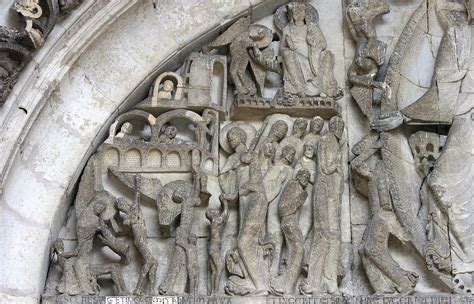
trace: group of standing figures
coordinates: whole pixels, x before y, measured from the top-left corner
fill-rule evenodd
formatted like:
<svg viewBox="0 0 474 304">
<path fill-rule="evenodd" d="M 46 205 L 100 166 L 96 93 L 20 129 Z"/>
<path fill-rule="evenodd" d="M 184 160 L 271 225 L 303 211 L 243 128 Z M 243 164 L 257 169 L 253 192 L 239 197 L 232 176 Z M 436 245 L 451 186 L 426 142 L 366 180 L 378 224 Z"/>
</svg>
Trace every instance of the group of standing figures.
<svg viewBox="0 0 474 304">
<path fill-rule="evenodd" d="M 319 116 L 310 121 L 309 132 L 305 135 L 308 122 L 301 118 L 295 119 L 290 136 L 286 136 L 289 126 L 284 120 L 275 120 L 271 126 L 264 126 L 254 139 L 249 140 L 244 129 L 237 124 L 228 126 L 226 137 L 232 151 L 222 169 L 219 179 L 223 193 L 220 198 L 224 202 L 236 202 L 238 206 L 239 224 L 236 246 L 226 253 L 226 267 L 230 274 L 224 290 L 231 295 L 255 295 L 271 293 L 277 295 L 285 295 L 294 294 L 297 288 L 302 294 L 338 293 L 338 278 L 345 273 L 340 262 L 341 242 L 340 217 L 340 197 L 342 192 L 341 141 L 344 130 L 344 123 L 340 117 L 336 116 L 329 121 L 328 131 L 323 135 L 319 135 L 324 125 L 324 120 Z M 304 230 L 300 230 L 300 222 L 307 221 Z M 304 269 L 305 275 L 298 285 L 300 276 Z M 250 141 L 250 148 L 245 144 Z M 217 276 L 215 288 L 219 281 Z M 308 245 L 305 252 L 305 241 Z"/>
</svg>

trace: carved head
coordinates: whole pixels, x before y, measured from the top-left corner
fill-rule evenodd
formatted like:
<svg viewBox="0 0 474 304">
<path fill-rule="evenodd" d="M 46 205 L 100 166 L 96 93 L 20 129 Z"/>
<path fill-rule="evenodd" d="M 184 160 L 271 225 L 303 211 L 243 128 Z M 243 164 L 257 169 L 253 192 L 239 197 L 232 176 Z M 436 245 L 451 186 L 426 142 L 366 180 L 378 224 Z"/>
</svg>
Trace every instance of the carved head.
<svg viewBox="0 0 474 304">
<path fill-rule="evenodd" d="M 128 135 L 132 133 L 133 129 L 133 125 L 129 122 L 125 122 L 121 127 L 121 131 L 123 134 L 127 134 Z"/>
<path fill-rule="evenodd" d="M 310 159 L 314 157 L 314 147 L 313 145 L 309 143 L 305 143 L 303 147 L 304 155 L 305 157 L 310 158 Z"/>
<path fill-rule="evenodd" d="M 337 116 L 335 116 L 331 118 L 329 122 L 329 131 L 333 133 L 339 139 L 341 139 L 344 131 L 344 122 L 341 117 Z"/>
<path fill-rule="evenodd" d="M 292 2 L 287 5 L 288 14 L 288 18 L 290 22 L 290 23 L 294 23 L 302 21 L 305 21 L 306 13 L 306 5 L 302 3 L 294 2 Z"/>
<path fill-rule="evenodd" d="M 173 81 L 172 81 L 168 79 L 163 82 L 163 88 L 162 90 L 166 92 L 170 92 L 174 89 L 174 85 Z"/>
<path fill-rule="evenodd" d="M 306 120 L 302 118 L 297 118 L 294 123 L 292 132 L 293 134 L 299 136 L 297 137 L 302 137 L 304 134 L 306 130 L 307 126 L 307 122 Z"/>
<path fill-rule="evenodd" d="M 236 126 L 236 127 L 231 128 L 227 134 L 227 139 L 230 146 L 234 151 L 240 146 L 244 145 L 244 147 L 247 140 L 247 135 L 245 131 L 241 128 Z"/>
<path fill-rule="evenodd" d="M 324 119 L 319 116 L 315 116 L 311 121 L 310 126 L 310 132 L 314 134 L 319 134 L 323 128 L 324 126 Z"/>
<path fill-rule="evenodd" d="M 269 137 L 272 142 L 280 142 L 286 135 L 288 131 L 288 125 L 285 121 L 281 120 L 277 120 L 272 126 L 270 130 L 268 135 Z"/>
<path fill-rule="evenodd" d="M 177 133 L 177 128 L 173 126 L 169 126 L 167 127 L 166 128 L 164 134 L 170 139 L 174 139 L 176 137 Z"/>
<path fill-rule="evenodd" d="M 295 156 L 296 151 L 294 147 L 290 145 L 288 145 L 284 147 L 283 146 L 281 158 L 287 165 L 291 165 L 293 163 Z"/>
<path fill-rule="evenodd" d="M 250 26 L 249 31 L 249 37 L 254 41 L 258 41 L 262 40 L 265 36 L 265 32 L 263 27 L 259 26 Z"/>
<path fill-rule="evenodd" d="M 296 178 L 300 184 L 304 187 L 306 187 L 308 184 L 310 180 L 310 177 L 311 175 L 309 171 L 305 169 L 300 169 L 302 170 L 298 170 L 298 171 L 296 174 Z"/>
<path fill-rule="evenodd" d="M 262 151 L 264 157 L 267 158 L 272 158 L 274 156 L 275 152 L 274 146 L 272 144 L 268 143 L 264 145 Z"/>
</svg>

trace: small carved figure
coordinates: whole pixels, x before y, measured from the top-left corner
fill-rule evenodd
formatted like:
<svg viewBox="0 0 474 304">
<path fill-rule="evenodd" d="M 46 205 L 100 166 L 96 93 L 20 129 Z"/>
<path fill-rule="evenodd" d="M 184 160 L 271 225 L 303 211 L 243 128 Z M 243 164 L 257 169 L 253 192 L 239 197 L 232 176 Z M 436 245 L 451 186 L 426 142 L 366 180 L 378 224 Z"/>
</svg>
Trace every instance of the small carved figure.
<svg viewBox="0 0 474 304">
<path fill-rule="evenodd" d="M 158 142 L 162 144 L 175 145 L 180 145 L 186 143 L 180 139 L 176 138 L 178 131 L 176 127 L 172 125 L 168 125 L 160 136 L 158 140 Z"/>
<path fill-rule="evenodd" d="M 278 272 L 278 263 L 280 262 L 281 248 L 283 241 L 283 237 L 280 225 L 278 210 L 278 205 L 274 202 L 278 202 L 282 190 L 289 181 L 293 178 L 294 172 L 293 166 L 296 150 L 291 144 L 282 149 L 281 159 L 277 161 L 273 167 L 268 171 L 264 178 L 264 186 L 269 205 L 267 218 L 268 224 L 267 231 L 269 240 L 275 245 L 275 249 L 273 257 L 276 263 L 272 269 L 273 271 Z"/>
<path fill-rule="evenodd" d="M 346 15 L 350 31 L 357 44 L 355 59 L 349 69 L 348 74 L 349 81 L 354 85 L 351 89 L 351 94 L 364 114 L 369 117 L 372 115 L 373 89 L 378 88 L 383 90 L 385 94 L 389 94 L 390 89 L 385 82 L 375 80 L 380 68 L 383 64 L 385 60 L 386 44 L 381 41 L 377 40 L 377 36 L 373 21 L 376 17 L 390 12 L 390 6 L 382 0 L 371 0 L 367 1 L 357 0 L 352 0 L 346 10 Z"/>
<path fill-rule="evenodd" d="M 120 131 L 116 136 L 116 138 L 121 138 L 126 139 L 132 133 L 133 129 L 133 125 L 129 122 L 125 122 L 121 127 Z"/>
<path fill-rule="evenodd" d="M 121 241 L 116 239 L 105 223 L 101 216 L 108 205 L 114 205 L 116 200 L 111 194 L 105 191 L 101 191 L 96 193 L 89 204 L 81 213 L 77 215 L 77 237 L 78 243 L 75 252 L 77 256 L 74 263 L 73 268 L 77 276 L 79 288 L 82 294 L 95 294 L 97 291 L 96 287 L 91 283 L 90 276 L 90 257 L 93 247 L 93 242 L 97 233 L 100 240 L 118 254 L 120 254 L 127 264 L 129 260 L 128 255 L 128 246 Z"/>
<path fill-rule="evenodd" d="M 224 195 L 220 195 L 220 200 L 223 206 L 223 210 L 222 212 L 217 208 L 211 208 L 207 209 L 206 213 L 206 217 L 210 222 L 210 241 L 209 252 L 211 271 L 211 284 L 210 295 L 215 294 L 219 291 L 220 281 L 222 274 L 223 266 L 223 260 L 221 256 L 221 248 L 223 239 L 223 233 L 229 216 L 228 201 L 224 197 Z"/>
<path fill-rule="evenodd" d="M 340 211 L 342 188 L 342 174 L 341 163 L 342 159 L 340 142 L 344 131 L 344 122 L 339 116 L 333 116 L 329 122 L 329 132 L 322 137 L 318 147 L 316 180 L 314 190 L 316 194 L 313 198 L 313 238 L 310 251 L 307 260 L 308 277 L 301 283 L 300 288 L 301 293 L 306 294 L 320 294 L 325 293 L 334 294 L 338 293 L 338 277 L 343 274 L 340 258 L 341 242 L 340 217 Z"/>
<path fill-rule="evenodd" d="M 172 93 L 174 89 L 174 82 L 168 79 L 163 82 L 163 86 L 160 89 L 158 93 L 157 98 L 166 99 L 172 99 Z"/>
<path fill-rule="evenodd" d="M 309 4 L 296 2 L 292 2 L 287 5 L 280 8 L 275 14 L 275 22 L 277 26 L 282 32 L 282 40 L 281 52 L 283 60 L 284 74 L 283 72 L 284 84 L 284 92 L 301 97 L 310 96 L 324 96 L 335 97 L 341 94 L 341 90 L 337 87 L 337 83 L 334 77 L 333 71 L 334 63 L 334 55 L 328 50 L 325 38 L 318 24 L 319 18 L 317 10 Z M 286 8 L 286 17 L 281 15 L 285 14 Z"/>
<path fill-rule="evenodd" d="M 160 225 L 167 226 L 171 225 L 179 215 L 179 226 L 176 230 L 176 241 L 173 254 L 166 278 L 161 284 L 159 288 L 159 293 L 163 295 L 177 294 L 185 292 L 186 282 L 189 282 L 189 292 L 196 292 L 197 277 L 195 272 L 196 266 L 193 267 L 194 259 L 192 250 L 196 250 L 194 245 L 189 243 L 189 237 L 193 228 L 192 225 L 194 218 L 194 209 L 201 204 L 200 196 L 202 175 L 198 172 L 193 172 L 193 183 L 180 180 L 170 182 L 164 186 L 157 199 L 158 215 L 158 221 Z M 188 274 L 188 269 L 194 272 Z"/>
<path fill-rule="evenodd" d="M 265 221 L 268 205 L 263 182 L 263 178 L 260 166 L 257 156 L 253 153 L 249 153 L 242 159 L 246 163 L 250 163 L 249 170 L 249 181 L 242 186 L 240 195 L 246 198 L 247 204 L 243 214 L 243 223 L 239 232 L 237 243 L 237 249 L 233 254 L 232 263 L 228 264 L 228 268 L 235 270 L 229 278 L 225 288 L 226 292 L 232 295 L 244 295 L 251 294 L 256 295 L 267 294 L 268 290 L 268 278 L 269 280 L 268 265 L 265 261 L 264 257 L 268 251 L 271 251 L 272 245 L 263 243 L 265 228 Z M 238 266 L 244 267 L 237 270 Z"/>
<path fill-rule="evenodd" d="M 243 165 L 241 159 L 242 155 L 247 152 L 246 141 L 247 143 L 247 134 L 242 128 L 235 126 L 230 129 L 227 134 L 227 140 L 231 149 L 232 149 L 234 153 L 230 155 L 221 170 L 221 174 L 219 177 L 219 182 L 224 194 L 237 199 L 238 197 L 239 186 L 241 185 L 241 174 L 240 170 Z"/>
<path fill-rule="evenodd" d="M 198 275 L 199 275 L 198 271 L 197 250 L 197 236 L 194 234 L 189 234 L 186 239 L 183 235 L 183 237 L 177 237 L 176 244 L 184 249 L 186 258 L 186 268 L 189 285 L 189 294 L 196 294 L 197 292 L 198 284 L 199 280 Z M 184 230 L 177 228 L 179 229 L 178 234 Z"/>
<path fill-rule="evenodd" d="M 303 147 L 303 141 L 302 139 L 307 127 L 307 121 L 303 118 L 297 118 L 294 122 L 292 130 L 292 134 L 288 137 L 284 138 L 281 142 L 278 149 L 277 149 L 275 157 L 277 161 L 281 156 L 282 152 L 282 148 L 289 145 L 294 147 L 295 151 L 295 159 L 299 160 L 301 158 Z"/>
<path fill-rule="evenodd" d="M 360 246 L 359 253 L 367 276 L 376 294 L 392 293 L 397 292 L 403 294 L 409 294 L 413 292 L 419 276 L 416 273 L 402 269 L 396 261 L 391 257 L 388 247 L 388 239 L 391 234 L 395 236 L 403 243 L 410 241 L 410 237 L 401 224 L 393 210 L 388 176 L 385 164 L 378 153 L 384 144 L 383 140 L 384 134 L 381 134 L 381 141 L 378 136 L 370 135 L 354 147 L 353 151 L 357 156 L 351 163 L 353 170 L 357 173 L 359 177 L 367 179 L 368 185 L 366 194 L 369 198 L 369 202 L 371 207 L 372 217 L 364 233 Z M 370 160 L 375 157 L 375 162 Z"/>
<path fill-rule="evenodd" d="M 206 51 L 223 46 L 230 45 L 230 53 L 231 57 L 230 74 L 236 88 L 235 95 L 248 95 L 252 96 L 257 94 L 257 86 L 249 75 L 247 75 L 247 68 L 250 65 L 256 80 L 261 95 L 262 95 L 264 82 L 266 73 L 264 69 L 253 58 L 250 53 L 249 48 L 266 48 L 272 42 L 273 36 L 272 31 L 268 28 L 262 25 L 251 24 L 250 17 L 243 17 L 233 24 L 229 29 L 208 45 L 203 49 Z"/>
<path fill-rule="evenodd" d="M 124 199 L 120 199 L 117 204 L 117 208 L 124 213 L 124 224 L 131 226 L 134 243 L 140 254 L 145 262 L 142 267 L 137 285 L 134 294 L 141 295 L 145 292 L 149 293 L 155 285 L 155 281 L 158 264 L 151 251 L 147 239 L 146 228 L 144 218 L 140 206 L 140 193 L 136 191 L 134 204 L 130 204 Z M 145 288 L 146 279 L 148 276 L 149 288 Z"/>
<path fill-rule="evenodd" d="M 315 154 L 315 146 L 309 142 L 304 144 L 303 149 L 303 155 L 296 165 L 295 168 L 295 173 L 303 169 L 308 171 L 310 173 L 310 177 L 309 182 L 305 189 L 307 196 L 306 200 L 301 208 L 301 210 L 299 218 L 302 228 L 301 227 L 303 238 L 304 240 L 308 236 L 310 229 L 312 225 L 312 205 L 313 191 L 315 180 L 317 167 L 316 162 L 314 158 Z"/>
<path fill-rule="evenodd" d="M 64 252 L 64 242 L 59 239 L 53 242 L 53 251 L 57 256 L 58 262 L 63 271 L 63 275 L 57 287 L 58 292 L 62 294 L 73 295 L 77 295 L 81 293 L 75 271 L 73 267 L 77 256 L 77 251 L 69 252 Z M 117 263 L 110 263 L 103 265 L 90 265 L 90 279 L 93 284 L 96 291 L 98 291 L 97 278 L 98 276 L 110 274 L 112 280 L 117 290 L 117 295 L 126 295 L 128 292 L 122 275 L 121 266 Z"/>
<path fill-rule="evenodd" d="M 280 218 L 281 227 L 285 240 L 286 250 L 288 251 L 284 269 L 280 269 L 280 275 L 271 281 L 270 288 L 272 292 L 278 295 L 291 295 L 300 273 L 304 250 L 303 247 L 303 239 L 298 222 L 298 211 L 305 201 L 307 197 L 307 193 L 304 188 L 309 184 L 310 175 L 309 171 L 302 169 L 296 173 L 296 177 L 287 184 L 283 190 L 279 203 L 278 209 Z"/>
</svg>

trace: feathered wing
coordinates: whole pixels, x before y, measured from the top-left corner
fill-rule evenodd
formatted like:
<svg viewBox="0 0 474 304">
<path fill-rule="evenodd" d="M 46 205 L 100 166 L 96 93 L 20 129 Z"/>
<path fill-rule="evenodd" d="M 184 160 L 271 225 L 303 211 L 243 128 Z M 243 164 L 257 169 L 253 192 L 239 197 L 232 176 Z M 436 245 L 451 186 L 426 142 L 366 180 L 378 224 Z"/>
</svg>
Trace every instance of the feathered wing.
<svg viewBox="0 0 474 304">
<path fill-rule="evenodd" d="M 207 46 L 210 48 L 216 48 L 225 46 L 231 43 L 237 36 L 243 32 L 248 31 L 248 29 L 251 23 L 251 21 L 249 17 L 242 17 L 233 24 L 223 33 L 219 36 L 212 42 Z"/>
</svg>

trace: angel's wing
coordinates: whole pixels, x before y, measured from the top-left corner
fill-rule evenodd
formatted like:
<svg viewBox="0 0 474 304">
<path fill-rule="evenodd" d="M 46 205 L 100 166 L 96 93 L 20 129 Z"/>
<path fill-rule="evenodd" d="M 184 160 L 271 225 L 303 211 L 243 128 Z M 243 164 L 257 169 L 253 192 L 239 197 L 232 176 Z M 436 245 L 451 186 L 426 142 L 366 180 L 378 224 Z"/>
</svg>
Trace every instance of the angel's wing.
<svg viewBox="0 0 474 304">
<path fill-rule="evenodd" d="M 251 21 L 249 17 L 242 17 L 233 24 L 223 33 L 207 46 L 208 47 L 212 49 L 212 48 L 216 48 L 228 45 L 229 44 L 240 34 L 243 32 L 248 31 L 248 29 L 251 23 Z"/>
</svg>

